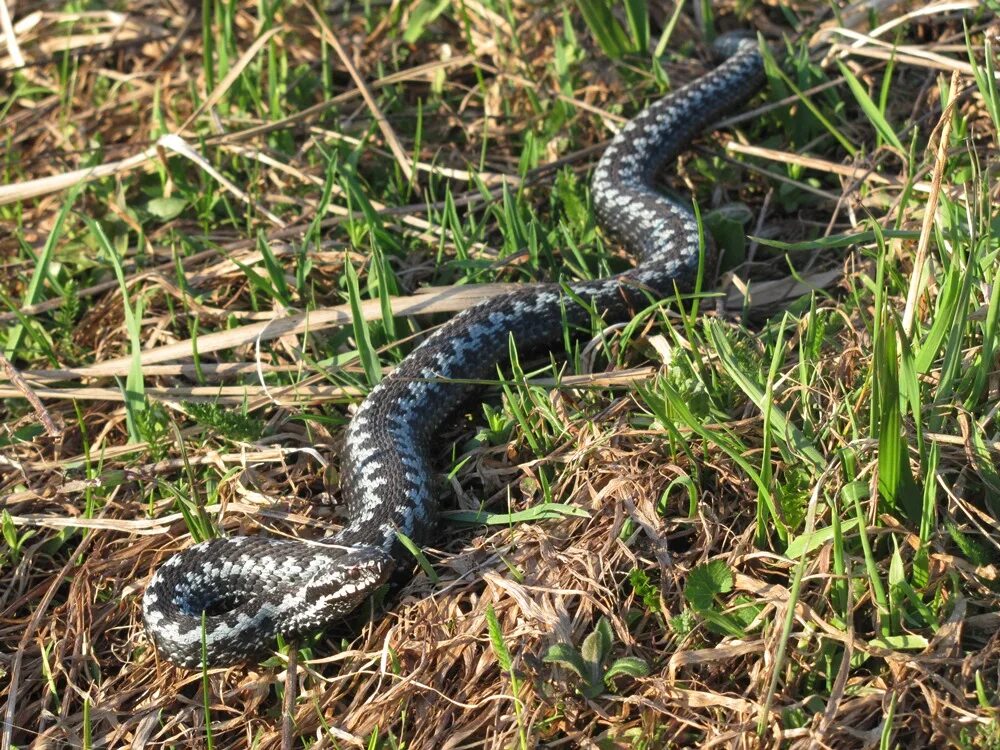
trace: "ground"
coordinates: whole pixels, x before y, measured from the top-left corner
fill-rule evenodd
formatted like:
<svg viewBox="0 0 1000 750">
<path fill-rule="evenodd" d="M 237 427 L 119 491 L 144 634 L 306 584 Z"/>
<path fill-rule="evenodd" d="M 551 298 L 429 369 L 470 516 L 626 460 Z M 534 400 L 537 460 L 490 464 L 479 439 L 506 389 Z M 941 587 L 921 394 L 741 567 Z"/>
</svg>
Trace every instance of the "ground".
<svg viewBox="0 0 1000 750">
<path fill-rule="evenodd" d="M 346 3 L 0 2 L 0 185 L 3 345 L 0 415 L 0 658 L 4 747 L 626 747 L 1000 747 L 1000 600 L 996 402 L 1000 307 L 996 173 L 1000 95 L 994 74 L 997 22 L 991 2 L 671 3 L 625 0 Z M 414 580 L 328 632 L 255 664 L 201 672 L 175 668 L 157 656 L 141 625 L 140 596 L 153 571 L 173 553 L 205 537 L 266 532 L 315 539 L 342 524 L 336 469 L 345 423 L 365 392 L 440 321 L 508 283 L 599 277 L 628 267 L 629 257 L 593 225 L 587 179 L 607 139 L 632 113 L 711 67 L 711 38 L 735 28 L 757 30 L 771 50 L 766 88 L 664 172 L 663 190 L 694 201 L 719 253 L 701 294 L 650 306 L 631 323 L 564 338 L 548 358 L 517 357 L 438 439 L 444 525 Z"/>
</svg>

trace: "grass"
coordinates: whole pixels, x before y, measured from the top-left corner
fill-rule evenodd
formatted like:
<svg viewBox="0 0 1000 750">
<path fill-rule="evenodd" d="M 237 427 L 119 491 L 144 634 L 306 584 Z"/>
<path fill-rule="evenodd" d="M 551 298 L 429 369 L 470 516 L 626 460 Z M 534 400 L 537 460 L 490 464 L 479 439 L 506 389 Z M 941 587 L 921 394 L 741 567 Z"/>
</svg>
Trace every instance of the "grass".
<svg viewBox="0 0 1000 750">
<path fill-rule="evenodd" d="M 5 331 L 0 386 L 0 576 L 1 746 L 423 748 L 444 742 L 477 747 L 1000 747 L 998 400 L 1000 293 L 996 173 L 1000 109 L 991 34 L 997 19 L 991 3 L 932 4 L 909 13 L 855 6 L 847 13 L 813 0 L 773 8 L 739 1 L 651 6 L 593 0 L 549 6 L 505 2 L 315 5 L 289 2 L 104 5 L 84 1 L 17 10 L 0 50 L 2 321 Z M 513 351 L 481 403 L 472 403 L 438 438 L 445 525 L 411 584 L 332 631 L 282 649 L 264 664 L 192 674 L 158 660 L 140 625 L 142 585 L 169 554 L 213 535 L 268 532 L 318 538 L 343 520 L 323 499 L 336 487 L 338 446 L 352 406 L 440 320 L 511 283 L 596 278 L 625 268 L 630 260 L 594 227 L 586 178 L 611 130 L 652 99 L 700 74 L 713 35 L 735 26 L 786 35 L 769 64 L 767 89 L 665 171 L 663 188 L 692 198 L 723 259 L 721 284 L 710 267 L 701 294 L 651 303 L 627 324 L 566 333 L 548 357 Z"/>
</svg>

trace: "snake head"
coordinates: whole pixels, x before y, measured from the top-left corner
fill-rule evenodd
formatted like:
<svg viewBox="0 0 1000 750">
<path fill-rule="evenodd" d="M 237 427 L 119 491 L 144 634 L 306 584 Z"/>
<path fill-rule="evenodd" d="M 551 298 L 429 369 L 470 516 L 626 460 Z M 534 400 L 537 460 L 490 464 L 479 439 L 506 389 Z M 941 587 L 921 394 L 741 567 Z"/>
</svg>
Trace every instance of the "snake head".
<svg viewBox="0 0 1000 750">
<path fill-rule="evenodd" d="M 322 559 L 327 562 L 321 566 L 314 566 L 310 574 L 303 577 L 303 605 L 301 609 L 302 617 L 308 621 L 314 612 L 321 621 L 320 628 L 332 620 L 346 616 L 359 606 L 362 602 L 388 580 L 395 568 L 395 564 L 391 556 L 378 547 L 370 546 L 324 547 Z M 300 632 L 320 629 L 306 622 L 303 626 L 294 629 Z"/>
</svg>

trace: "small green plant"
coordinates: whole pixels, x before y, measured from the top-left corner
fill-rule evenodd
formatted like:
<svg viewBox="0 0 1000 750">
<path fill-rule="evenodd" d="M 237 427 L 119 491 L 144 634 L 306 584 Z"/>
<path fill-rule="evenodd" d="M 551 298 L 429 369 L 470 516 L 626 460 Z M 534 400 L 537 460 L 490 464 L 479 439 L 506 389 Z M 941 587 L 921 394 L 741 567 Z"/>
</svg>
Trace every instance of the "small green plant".
<svg viewBox="0 0 1000 750">
<path fill-rule="evenodd" d="M 640 598 L 647 609 L 653 612 L 661 613 L 660 594 L 658 587 L 651 582 L 647 573 L 641 569 L 635 569 L 630 572 L 628 578 L 629 582 L 635 592 L 636 596 Z"/>
<path fill-rule="evenodd" d="M 0 553 L 0 561 L 9 556 L 11 562 L 15 562 L 21 557 L 21 550 L 25 542 L 30 538 L 35 535 L 35 531 L 29 529 L 20 534 L 11 516 L 5 509 L 0 512 L 0 528 L 9 553 Z"/>
<path fill-rule="evenodd" d="M 513 658 L 505 641 L 503 630 L 491 604 L 486 611 L 486 617 L 492 649 L 501 667 L 510 676 L 514 710 L 518 722 L 520 746 L 524 748 L 528 748 L 528 737 L 524 722 L 522 702 L 518 696 L 520 689 L 521 682 L 513 665 Z"/>
<path fill-rule="evenodd" d="M 192 417 L 201 424 L 211 427 L 217 433 L 231 440 L 245 442 L 253 442 L 261 438 L 265 424 L 263 420 L 249 415 L 246 410 L 246 403 L 243 409 L 237 410 L 226 408 L 217 403 L 185 403 L 185 408 Z"/>
<path fill-rule="evenodd" d="M 80 316 L 82 307 L 79 295 L 79 285 L 76 280 L 71 278 L 64 284 L 61 297 L 61 306 L 54 311 L 53 320 L 56 325 L 57 336 L 62 352 L 75 357 L 79 352 L 79 348 L 73 340 L 73 336 L 77 322 Z"/>
<path fill-rule="evenodd" d="M 629 53 L 642 53 L 648 48 L 650 35 L 648 9 L 642 0 L 625 1 L 624 6 L 627 24 L 627 29 L 617 20 L 613 12 L 615 4 L 606 0 L 577 0 L 577 4 L 590 30 L 603 51 L 611 58 L 618 59 Z"/>
<path fill-rule="evenodd" d="M 720 634 L 741 637 L 745 635 L 747 626 L 756 618 L 761 609 L 761 605 L 748 597 L 738 596 L 723 606 L 718 597 L 722 594 L 730 592 L 733 587 L 733 575 L 729 567 L 720 560 L 714 560 L 691 569 L 684 590 L 684 595 L 695 615 L 707 623 L 709 629 Z"/>
<path fill-rule="evenodd" d="M 160 460 L 166 457 L 170 444 L 166 438 L 171 426 L 170 416 L 163 404 L 153 401 L 146 401 L 145 408 L 134 410 L 135 424 L 140 438 L 148 444 L 150 455 L 156 460 Z"/>
<path fill-rule="evenodd" d="M 720 560 L 715 560 L 697 566 L 691 570 L 688 576 L 684 592 L 685 597 L 690 605 L 697 611 L 712 609 L 717 595 L 731 591 L 733 584 L 732 572 L 728 566 Z"/>
<path fill-rule="evenodd" d="M 585 697 L 592 699 L 613 688 L 613 678 L 622 674 L 634 677 L 642 677 L 649 674 L 649 666 L 643 659 L 636 657 L 623 657 L 606 666 L 612 647 L 612 630 L 606 617 L 601 617 L 592 633 L 587 636 L 579 650 L 566 643 L 558 643 L 551 646 L 543 658 L 545 662 L 561 664 L 577 674 L 581 681 L 578 691 Z"/>
</svg>

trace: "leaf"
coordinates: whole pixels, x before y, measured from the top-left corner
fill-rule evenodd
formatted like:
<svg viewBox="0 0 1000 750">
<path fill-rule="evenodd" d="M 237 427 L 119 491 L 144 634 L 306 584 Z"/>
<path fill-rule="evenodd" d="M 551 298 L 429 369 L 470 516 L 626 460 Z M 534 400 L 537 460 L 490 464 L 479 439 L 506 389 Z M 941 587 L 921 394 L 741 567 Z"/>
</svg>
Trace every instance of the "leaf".
<svg viewBox="0 0 1000 750">
<path fill-rule="evenodd" d="M 649 674 L 650 670 L 649 666 L 644 660 L 637 657 L 623 657 L 614 662 L 605 674 L 605 682 L 610 681 L 613 677 L 624 674 L 634 677 L 643 677 Z"/>
<path fill-rule="evenodd" d="M 755 600 L 743 595 L 739 595 L 734 598 L 727 608 L 726 615 L 734 624 L 741 627 L 744 631 L 759 617 L 764 605 Z"/>
<path fill-rule="evenodd" d="M 50 271 L 51 260 L 57 244 L 62 237 L 66 220 L 77 198 L 82 192 L 86 181 L 82 181 L 70 190 L 52 226 L 47 229 L 48 235 L 44 247 L 33 264 L 32 276 L 22 300 L 23 306 L 29 306 L 40 301 L 46 287 L 45 282 Z M 25 325 L 18 322 L 8 330 L 4 354 L 9 358 L 13 358 L 20 345 Z"/>
<path fill-rule="evenodd" d="M 563 643 L 557 643 L 550 646 L 543 658 L 544 662 L 560 664 L 573 671 L 582 679 L 588 680 L 589 670 L 588 666 L 581 655 L 571 645 Z"/>
<path fill-rule="evenodd" d="M 926 649 L 929 644 L 928 639 L 922 636 L 916 635 L 899 635 L 895 636 L 877 637 L 867 642 L 869 646 L 882 649 L 897 650 L 903 649 L 910 650 L 921 650 Z"/>
<path fill-rule="evenodd" d="M 581 649 L 582 658 L 591 665 L 600 666 L 610 650 L 612 642 L 612 634 L 610 625 L 606 618 L 602 616 L 599 620 L 593 632 L 586 637 Z"/>
<path fill-rule="evenodd" d="M 0 527 L 8 547 L 13 550 L 18 548 L 18 537 L 16 527 L 11 516 L 7 510 L 4 509 L 0 511 Z"/>
<path fill-rule="evenodd" d="M 721 269 L 731 269 L 746 260 L 746 248 L 747 242 L 743 222 L 738 218 L 733 218 L 730 212 L 714 211 L 705 215 L 703 221 L 716 244 L 717 249 L 722 258 L 721 263 Z"/>
<path fill-rule="evenodd" d="M 577 227 L 585 226 L 590 216 L 587 206 L 581 194 L 577 175 L 568 167 L 558 173 L 555 182 L 553 192 L 571 223 Z"/>
<path fill-rule="evenodd" d="M 629 573 L 628 580 L 636 595 L 641 598 L 646 608 L 654 612 L 661 612 L 661 607 L 658 587 L 653 584 L 645 571 L 640 569 L 634 569 Z"/>
<path fill-rule="evenodd" d="M 875 341 L 875 386 L 879 393 L 880 413 L 880 431 L 878 437 L 878 483 L 880 498 L 891 508 L 901 507 L 912 521 L 919 522 L 921 504 L 916 489 L 916 484 L 910 469 L 908 450 L 903 424 L 904 420 L 899 395 L 899 376 L 897 346 L 897 321 L 893 315 L 886 315 L 885 323 Z"/>
<path fill-rule="evenodd" d="M 349 257 L 345 257 L 344 267 L 345 277 L 352 316 L 352 321 L 358 353 L 369 385 L 373 386 L 380 382 L 382 375 L 377 351 L 372 343 L 367 322 L 364 318 L 357 275 L 350 261 Z"/>
<path fill-rule="evenodd" d="M 745 372 L 735 350 L 725 334 L 722 326 L 717 324 L 708 324 L 706 329 L 726 372 L 761 411 L 769 408 L 771 427 L 773 431 L 773 436 L 807 462 L 817 473 L 826 468 L 826 461 L 822 454 L 797 426 L 787 418 L 784 412 L 766 400 L 765 389 L 753 375 Z"/>
<path fill-rule="evenodd" d="M 896 148 L 898 152 L 906 153 L 907 149 L 903 146 L 895 132 L 880 109 L 870 97 L 864 87 L 853 74 L 850 69 L 839 60 L 836 60 L 841 72 L 855 98 L 872 124 L 884 140 Z"/>
<path fill-rule="evenodd" d="M 85 217 L 85 221 L 103 254 L 111 263 L 118 282 L 122 297 L 123 314 L 129 339 L 130 366 L 126 377 L 124 393 L 127 424 L 131 442 L 140 442 L 145 440 L 139 425 L 139 413 L 146 411 L 147 405 L 141 356 L 142 352 L 142 298 L 137 298 L 134 310 L 129 303 L 129 288 L 122 263 L 122 256 L 112 244 L 100 223 L 93 219 Z"/>
<path fill-rule="evenodd" d="M 627 35 L 613 15 L 611 3 L 606 0 L 577 0 L 577 4 L 586 23 L 604 53 L 610 58 L 619 59 L 628 51 L 631 45 Z"/>
<path fill-rule="evenodd" d="M 866 231 L 833 235 L 813 240 L 794 242 L 785 242 L 774 238 L 754 235 L 748 235 L 748 239 L 758 244 L 789 252 L 800 252 L 835 249 L 868 244 L 877 237 L 874 231 Z M 893 239 L 915 240 L 919 239 L 920 233 L 914 230 L 884 230 L 880 234 L 886 238 Z"/>
<path fill-rule="evenodd" d="M 432 565 L 425 555 L 421 547 L 408 536 L 397 530 L 396 535 L 398 540 L 416 559 L 421 569 L 428 577 L 431 582 L 436 584 L 439 580 L 439 577 Z"/>
<path fill-rule="evenodd" d="M 697 610 L 698 615 L 706 624 L 709 630 L 724 636 L 742 638 L 746 638 L 746 625 L 742 620 L 728 613 L 723 613 L 711 608 L 706 608 Z"/>
<path fill-rule="evenodd" d="M 427 26 L 437 18 L 449 5 L 449 0 L 422 0 L 409 16 L 409 22 L 403 34 L 404 41 L 410 44 L 416 43 L 423 34 Z"/>
<path fill-rule="evenodd" d="M 649 21 L 649 11 L 645 0 L 625 0 L 624 4 L 634 51 L 641 54 L 648 50 L 650 36 Z"/>
<path fill-rule="evenodd" d="M 508 526 L 515 523 L 530 522 L 551 519 L 557 519 L 569 517 L 590 518 L 590 514 L 584 509 L 574 506 L 558 503 L 544 502 L 521 511 L 506 513 L 492 513 L 485 511 L 466 511 L 458 510 L 441 512 L 441 517 L 451 522 L 474 524 L 497 525 Z"/>
<path fill-rule="evenodd" d="M 715 595 L 731 591 L 733 584 L 732 572 L 722 560 L 715 560 L 710 562 L 697 566 L 689 573 L 684 592 L 685 598 L 696 610 L 707 610 L 713 608 L 714 599 Z"/>
<path fill-rule="evenodd" d="M 949 519 L 945 519 L 944 526 L 952 541 L 959 549 L 964 557 L 976 566 L 982 566 L 992 563 L 991 557 L 986 548 L 976 542 L 972 537 L 965 534 L 960 529 L 954 522 Z"/>
<path fill-rule="evenodd" d="M 833 539 L 836 530 L 832 525 L 815 531 L 810 534 L 802 534 L 792 539 L 787 546 L 785 553 L 787 557 L 796 559 L 824 545 Z M 857 527 L 859 519 L 853 518 L 841 523 L 840 533 L 845 533 Z"/>
<path fill-rule="evenodd" d="M 177 197 L 162 197 L 150 200 L 147 204 L 146 209 L 149 213 L 164 221 L 168 221 L 175 218 L 183 211 L 188 204 L 187 200 Z"/>
</svg>

